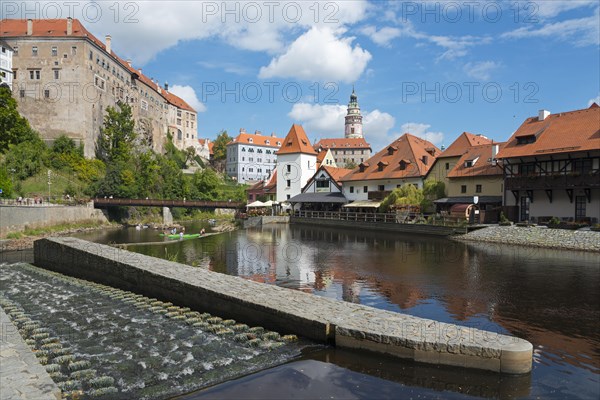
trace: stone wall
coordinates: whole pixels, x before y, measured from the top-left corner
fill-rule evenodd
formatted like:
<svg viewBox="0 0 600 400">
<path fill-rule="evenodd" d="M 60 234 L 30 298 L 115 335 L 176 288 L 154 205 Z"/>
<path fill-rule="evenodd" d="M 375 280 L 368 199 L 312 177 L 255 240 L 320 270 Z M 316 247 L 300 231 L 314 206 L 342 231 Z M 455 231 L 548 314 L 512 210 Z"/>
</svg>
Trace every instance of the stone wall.
<svg viewBox="0 0 600 400">
<path fill-rule="evenodd" d="M 533 346 L 525 340 L 495 333 L 410 316 L 352 303 L 335 300 L 285 288 L 265 284 L 130 252 L 73 238 L 57 237 L 35 241 L 34 254 L 35 265 L 61 273 L 131 291 L 236 320 L 252 325 L 258 325 L 284 333 L 293 333 L 318 341 L 332 343 L 342 347 L 364 349 L 427 363 L 466 367 L 516 374 L 531 372 Z"/>
<path fill-rule="evenodd" d="M 454 234 L 454 228 L 450 227 L 436 226 L 420 224 L 407 224 L 385 223 L 366 222 L 326 219 L 307 218 L 297 217 L 291 217 L 290 222 L 294 224 L 306 224 L 314 226 L 325 226 L 358 229 L 372 230 L 376 231 L 409 233 L 440 236 L 448 236 Z"/>
<path fill-rule="evenodd" d="M 0 236 L 4 236 L 10 232 L 23 231 L 26 227 L 33 228 L 37 228 L 64 223 L 75 223 L 83 221 L 91 221 L 109 222 L 101 210 L 95 209 L 90 205 L 86 206 L 8 206 L 2 205 L 0 208 Z"/>
</svg>

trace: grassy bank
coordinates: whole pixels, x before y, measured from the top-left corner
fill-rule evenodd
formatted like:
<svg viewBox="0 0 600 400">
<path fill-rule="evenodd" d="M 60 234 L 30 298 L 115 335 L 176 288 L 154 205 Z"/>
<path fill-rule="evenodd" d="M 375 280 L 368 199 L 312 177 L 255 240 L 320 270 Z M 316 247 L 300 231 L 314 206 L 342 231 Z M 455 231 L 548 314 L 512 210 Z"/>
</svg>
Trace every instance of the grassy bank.
<svg viewBox="0 0 600 400">
<path fill-rule="evenodd" d="M 42 237 L 54 234 L 75 232 L 75 231 L 96 229 L 119 226 L 117 224 L 109 223 L 105 223 L 95 220 L 84 220 L 73 223 L 64 223 L 38 228 L 27 228 L 23 231 L 19 232 L 11 232 L 6 235 L 5 239 L 20 239 L 28 237 Z"/>
</svg>

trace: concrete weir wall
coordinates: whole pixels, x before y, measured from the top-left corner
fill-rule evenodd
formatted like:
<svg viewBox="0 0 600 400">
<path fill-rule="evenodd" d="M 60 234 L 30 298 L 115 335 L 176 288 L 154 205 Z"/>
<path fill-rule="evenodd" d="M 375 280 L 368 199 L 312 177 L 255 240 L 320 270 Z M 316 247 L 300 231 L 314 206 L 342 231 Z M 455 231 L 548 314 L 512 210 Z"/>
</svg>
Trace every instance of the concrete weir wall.
<svg viewBox="0 0 600 400">
<path fill-rule="evenodd" d="M 276 286 L 264 284 L 122 250 L 73 238 L 60 237 L 37 240 L 34 245 L 34 265 L 51 270 L 172 302 L 179 305 L 279 331 L 283 334 L 292 333 L 318 341 L 333 343 L 337 346 L 370 350 L 420 362 L 480 369 L 513 374 L 530 373 L 532 366 L 532 344 L 523 339 L 419 318 L 357 304 L 334 300 Z"/>
<path fill-rule="evenodd" d="M 91 205 L 85 206 L 8 206 L 2 205 L 0 208 L 0 235 L 5 235 L 10 232 L 23 231 L 25 227 L 36 228 L 64 223 L 71 223 L 88 220 L 108 222 L 106 217 L 101 210 L 95 209 Z"/>
</svg>

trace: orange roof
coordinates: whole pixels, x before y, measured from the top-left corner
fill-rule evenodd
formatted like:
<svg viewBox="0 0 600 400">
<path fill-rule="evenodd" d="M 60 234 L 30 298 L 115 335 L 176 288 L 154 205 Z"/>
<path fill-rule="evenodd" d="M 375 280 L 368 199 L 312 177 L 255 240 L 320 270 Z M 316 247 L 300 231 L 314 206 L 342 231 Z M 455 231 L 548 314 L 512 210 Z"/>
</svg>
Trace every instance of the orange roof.
<svg viewBox="0 0 600 400">
<path fill-rule="evenodd" d="M 277 152 L 277 155 L 288 154 L 294 154 L 301 153 L 313 155 L 317 156 L 317 153 L 310 144 L 310 142 L 304 130 L 301 125 L 293 124 L 290 130 L 285 138 L 281 147 Z"/>
<path fill-rule="evenodd" d="M 366 142 L 364 138 L 331 138 L 327 139 L 320 139 L 314 146 L 315 151 L 319 148 L 328 149 L 328 148 L 335 149 L 364 149 L 366 148 L 371 149 L 370 144 Z"/>
<path fill-rule="evenodd" d="M 550 115 L 541 121 L 536 117 L 527 118 L 508 141 L 498 155 L 498 158 L 505 158 L 531 156 L 538 156 L 546 154 L 554 154 L 579 151 L 600 150 L 600 107 L 594 103 L 590 108 Z M 533 143 L 518 144 L 518 137 L 536 137 Z"/>
<path fill-rule="evenodd" d="M 491 143 L 493 141 L 482 135 L 477 135 L 467 132 L 463 132 L 453 143 L 438 156 L 438 158 L 453 157 L 459 157 L 463 155 L 470 147 L 482 145 Z"/>
<path fill-rule="evenodd" d="M 412 177 L 421 177 L 425 176 L 433 164 L 440 151 L 435 145 L 428 141 L 406 133 L 388 146 L 361 164 L 351 172 L 342 178 L 341 181 L 373 180 L 384 179 L 400 179 Z M 401 162 L 406 165 L 404 169 L 401 169 Z M 426 157 L 427 163 L 424 162 L 424 157 Z"/>
<path fill-rule="evenodd" d="M 323 166 L 320 168 L 323 168 L 335 182 L 339 185 L 341 184 L 341 178 L 353 171 L 350 169 L 333 167 L 331 166 Z"/>
<path fill-rule="evenodd" d="M 88 31 L 78 19 L 72 19 L 72 34 L 67 36 L 67 19 L 36 19 L 32 20 L 32 35 L 27 35 L 27 19 L 3 19 L 0 28 L 0 35 L 5 38 L 14 37 L 63 37 L 67 38 L 74 37 L 88 39 L 100 48 L 108 55 L 105 44 Z M 192 107 L 187 104 L 184 100 L 175 95 L 164 90 L 158 91 L 157 84 L 134 68 L 118 56 L 111 50 L 110 56 L 131 73 L 137 75 L 137 79 L 147 85 L 162 96 L 168 102 L 178 107 L 189 111 L 196 112 Z"/>
<path fill-rule="evenodd" d="M 212 141 L 208 141 L 209 154 L 213 155 L 213 148 L 214 144 Z M 198 139 L 200 145 L 204 146 L 206 142 L 209 139 Z"/>
<path fill-rule="evenodd" d="M 273 136 L 266 136 L 242 132 L 230 142 L 226 145 L 232 145 L 237 143 L 250 144 L 277 148 L 281 146 L 276 143 L 278 142 L 282 144 L 282 140 L 280 138 Z"/>
<path fill-rule="evenodd" d="M 503 171 L 501 167 L 496 164 L 492 164 L 491 159 L 493 146 L 498 145 L 500 150 L 505 143 L 491 143 L 478 146 L 474 146 L 468 149 L 466 153 L 461 157 L 454 167 L 448 174 L 448 178 L 454 178 L 478 176 L 503 175 Z M 473 164 L 471 167 L 466 167 L 465 163 L 472 160 Z"/>
<path fill-rule="evenodd" d="M 318 150 L 317 148 L 317 164 L 323 163 L 322 162 L 326 156 L 329 150 L 325 150 L 319 151 Z"/>
<path fill-rule="evenodd" d="M 276 192 L 277 178 L 277 169 L 275 169 L 269 181 L 267 181 L 264 187 L 264 189 L 265 193 L 269 193 Z"/>
</svg>

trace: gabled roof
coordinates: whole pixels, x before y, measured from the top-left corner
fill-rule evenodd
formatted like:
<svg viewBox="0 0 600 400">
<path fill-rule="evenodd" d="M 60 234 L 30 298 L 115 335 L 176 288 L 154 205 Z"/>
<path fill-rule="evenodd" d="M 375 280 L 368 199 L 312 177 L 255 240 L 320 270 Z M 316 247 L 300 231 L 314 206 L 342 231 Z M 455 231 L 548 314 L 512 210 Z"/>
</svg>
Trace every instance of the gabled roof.
<svg viewBox="0 0 600 400">
<path fill-rule="evenodd" d="M 80 38 L 89 40 L 104 51 L 105 55 L 112 57 L 112 59 L 120 64 L 132 74 L 135 74 L 137 79 L 151 88 L 165 99 L 168 103 L 188 111 L 197 112 L 182 99 L 175 95 L 165 90 L 158 90 L 158 84 L 154 82 L 134 68 L 126 61 L 121 58 L 112 50 L 110 56 L 106 50 L 106 45 L 85 28 L 83 24 L 77 19 L 72 19 L 72 31 L 71 35 L 67 35 L 67 26 L 68 18 L 62 19 L 36 19 L 32 20 L 32 35 L 27 35 L 27 19 L 5 19 L 1 21 L 0 28 L 0 36 L 4 38 L 13 37 L 25 37 Z"/>
<path fill-rule="evenodd" d="M 448 178 L 454 178 L 480 176 L 503 175 L 502 168 L 496 164 L 491 162 L 493 146 L 498 145 L 500 149 L 505 143 L 492 143 L 483 145 L 470 147 L 467 151 L 459 160 L 451 171 L 447 175 Z M 466 167 L 465 164 L 468 161 L 474 161 L 474 164 L 470 167 Z"/>
<path fill-rule="evenodd" d="M 199 144 L 202 146 L 204 146 L 206 143 L 208 141 L 208 144 L 209 154 L 213 155 L 213 148 L 214 144 L 212 141 L 207 140 L 209 139 L 198 139 Z"/>
<path fill-rule="evenodd" d="M 266 136 L 248 133 L 244 132 L 240 132 L 232 141 L 227 144 L 228 146 L 239 143 L 241 144 L 262 146 L 269 147 L 278 148 L 281 146 L 276 143 L 283 143 L 282 139 L 274 136 Z"/>
<path fill-rule="evenodd" d="M 491 143 L 493 141 L 482 135 L 477 135 L 467 132 L 463 132 L 453 143 L 438 156 L 438 158 L 455 157 L 459 157 L 463 155 L 470 147 L 482 145 Z"/>
<path fill-rule="evenodd" d="M 300 153 L 312 155 L 317 155 L 317 152 L 313 149 L 307 136 L 304 130 L 301 125 L 293 124 L 290 130 L 285 138 L 282 143 L 282 145 L 278 151 L 277 150 L 277 155 L 288 154 L 300 154 Z"/>
<path fill-rule="evenodd" d="M 504 158 L 545 155 L 581 151 L 591 151 L 600 149 L 600 108 L 595 102 L 591 107 L 584 109 L 567 112 L 551 114 L 541 121 L 538 117 L 531 117 L 525 120 L 498 154 L 498 158 Z M 531 143 L 519 144 L 518 137 L 534 136 L 535 140 Z"/>
<path fill-rule="evenodd" d="M 339 185 L 341 185 L 341 179 L 353 170 L 349 169 L 329 166 L 323 166 L 319 169 L 324 169 L 335 182 Z"/>
<path fill-rule="evenodd" d="M 325 139 L 321 139 L 313 146 L 315 150 L 320 148 L 325 149 L 371 149 L 370 144 L 366 142 L 364 138 L 329 138 Z"/>
<path fill-rule="evenodd" d="M 435 145 L 428 141 L 407 133 L 405 133 L 391 144 L 364 162 L 341 179 L 341 181 L 373 180 L 386 179 L 399 179 L 413 177 L 421 177 L 425 176 L 433 164 L 436 158 L 441 152 Z M 400 164 L 402 160 L 406 165 L 405 169 L 401 169 Z M 425 155 L 427 163 L 422 162 Z M 361 173 L 361 165 L 365 169 Z M 380 164 L 383 168 L 380 172 Z"/>
</svg>

